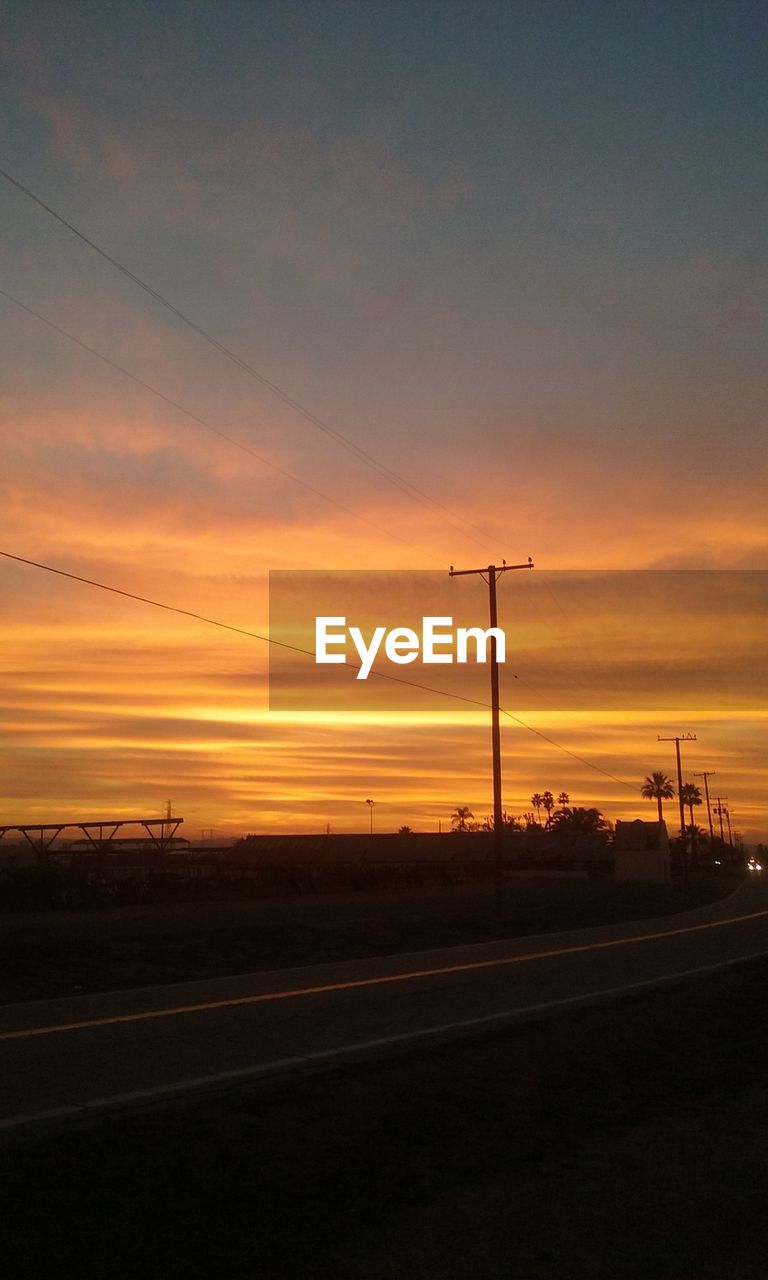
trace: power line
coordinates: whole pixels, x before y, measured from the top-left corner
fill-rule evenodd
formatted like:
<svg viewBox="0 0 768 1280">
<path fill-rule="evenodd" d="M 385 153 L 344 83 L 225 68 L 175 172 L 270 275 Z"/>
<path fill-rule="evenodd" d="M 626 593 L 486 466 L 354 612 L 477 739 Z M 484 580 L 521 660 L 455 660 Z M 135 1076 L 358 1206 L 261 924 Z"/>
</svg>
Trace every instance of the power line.
<svg viewBox="0 0 768 1280">
<path fill-rule="evenodd" d="M 202 615 L 194 611 L 162 602 L 39 562 L 0 550 L 0 556 L 22 564 L 44 570 L 58 576 L 173 613 L 287 650 L 315 659 L 316 654 L 312 651 L 276 638 Z M 442 690 L 415 682 L 380 671 L 372 669 L 369 674 L 377 677 L 488 709 L 488 704 L 451 691 Z M 343 665 L 355 670 L 360 670 L 360 664 L 345 660 Z"/>
<path fill-rule="evenodd" d="M 362 520 L 378 533 L 387 532 L 290 472 L 265 458 L 249 446 L 226 434 L 156 388 L 1 288 L 0 295 L 101 361 L 220 438 L 247 453 L 267 467 L 289 479 L 358 520 Z M 271 638 L 207 618 L 187 610 L 179 609 L 47 566 L 2 552 L 6 557 L 106 590 L 161 608 L 165 609 L 269 643 L 278 644 L 282 643 Z M 567 748 L 500 706 L 501 714 L 579 762 L 632 791 L 635 787 L 606 770 Z M 372 670 L 373 675 L 444 696 L 451 697 L 488 709 L 488 704 Z M 313 652 L 293 646 L 285 645 L 297 652 L 313 657 Z M 530 685 L 530 681 L 523 677 L 522 683 Z"/>
<path fill-rule="evenodd" d="M 13 295 L 0 288 L 0 295 L 25 312 L 129 379 L 196 423 L 254 458 L 268 468 L 289 479 L 357 520 L 361 520 L 378 533 L 391 538 L 391 534 L 289 471 L 272 462 L 247 445 L 223 432 L 124 367 L 21 301 Z M 599 771 L 609 778 L 629 787 L 627 783 L 556 743 L 540 731 L 529 726 L 500 707 L 501 712 L 546 741 L 566 752 L 579 762 Z M 568 616 L 546 581 L 541 579 L 561 613 Z M 541 697 L 543 692 L 524 675 L 520 682 L 537 691 Z M 557 705 L 550 699 L 546 699 L 553 706 Z M 402 539 L 398 539 L 405 545 L 409 545 Z"/>
<path fill-rule="evenodd" d="M 629 783 L 567 748 L 539 730 L 531 726 L 502 707 L 500 708 L 501 714 L 511 719 L 534 735 L 565 753 L 575 760 L 635 793 L 638 789 L 634 785 Z"/>
<path fill-rule="evenodd" d="M 314 659 L 317 655 L 312 651 L 290 643 L 200 614 L 194 611 L 162 602 L 39 562 L 0 549 L 0 557 L 31 567 L 132 600 L 285 649 Z M 500 707 L 501 713 L 529 732 L 593 770 L 634 792 L 635 787 L 567 748 L 505 709 Z M 374 669 L 369 673 L 378 678 L 489 710 L 491 704 L 450 691 L 439 689 Z M 360 670 L 360 665 L 346 660 L 343 665 L 355 670 Z"/>
<path fill-rule="evenodd" d="M 222 431 L 109 357 L 103 354 L 67 330 L 21 301 L 13 295 L 0 288 L 0 295 L 23 311 L 98 359 L 200 426 L 254 458 L 264 466 L 285 477 L 358 521 L 362 521 L 379 534 L 391 539 L 391 533 L 315 487 L 286 469 L 271 461 L 248 445 Z M 397 539 L 407 545 L 403 539 Z"/>
<path fill-rule="evenodd" d="M 0 176 L 47 213 L 115 269 L 150 296 L 202 339 L 273 394 L 311 425 L 329 437 L 358 460 L 374 470 L 407 495 L 443 513 L 456 528 L 463 526 L 465 534 L 483 546 L 487 546 L 487 536 L 484 531 L 437 501 L 368 452 L 343 433 L 325 421 L 197 323 L 167 298 L 94 241 L 24 184 L 5 169 L 0 168 Z"/>
</svg>

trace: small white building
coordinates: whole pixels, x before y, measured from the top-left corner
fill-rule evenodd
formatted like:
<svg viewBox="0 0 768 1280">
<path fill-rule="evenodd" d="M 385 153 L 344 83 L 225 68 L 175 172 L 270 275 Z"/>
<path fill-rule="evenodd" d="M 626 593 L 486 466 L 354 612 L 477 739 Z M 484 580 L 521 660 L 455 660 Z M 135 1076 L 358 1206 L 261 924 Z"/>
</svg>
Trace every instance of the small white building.
<svg viewBox="0 0 768 1280">
<path fill-rule="evenodd" d="M 671 883 L 669 839 L 665 822 L 637 820 L 631 821 L 616 820 L 614 842 L 615 880 L 631 882 Z"/>
</svg>

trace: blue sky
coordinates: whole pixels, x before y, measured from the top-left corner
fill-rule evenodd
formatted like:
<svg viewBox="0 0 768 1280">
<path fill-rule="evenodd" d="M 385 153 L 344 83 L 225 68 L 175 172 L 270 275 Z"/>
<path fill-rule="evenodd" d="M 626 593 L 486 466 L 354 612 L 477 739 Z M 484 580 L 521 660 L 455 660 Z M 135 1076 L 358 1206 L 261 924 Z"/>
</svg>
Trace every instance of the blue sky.
<svg viewBox="0 0 768 1280">
<path fill-rule="evenodd" d="M 755 4 L 537 4 L 120 5 L 11 6 L 4 153 L 6 166 L 292 391 L 369 443 L 383 435 L 393 460 L 420 434 L 428 449 L 462 446 L 461 433 L 500 448 L 506 473 L 518 443 L 524 472 L 534 465 L 535 436 L 576 453 L 591 441 L 608 448 L 607 471 L 636 461 L 641 436 L 663 448 L 671 430 L 718 450 L 722 431 L 735 433 L 728 455 L 738 475 L 753 446 L 764 392 L 765 216 L 765 9 Z M 176 337 L 173 326 L 22 198 L 7 190 L 3 196 L 12 283 L 59 307 L 75 293 L 99 331 L 112 307 L 121 332 L 131 316 Z M 197 355 L 185 334 L 177 365 L 179 381 L 194 380 Z M 51 356 L 51 373 L 60 385 L 62 361 Z"/>
</svg>

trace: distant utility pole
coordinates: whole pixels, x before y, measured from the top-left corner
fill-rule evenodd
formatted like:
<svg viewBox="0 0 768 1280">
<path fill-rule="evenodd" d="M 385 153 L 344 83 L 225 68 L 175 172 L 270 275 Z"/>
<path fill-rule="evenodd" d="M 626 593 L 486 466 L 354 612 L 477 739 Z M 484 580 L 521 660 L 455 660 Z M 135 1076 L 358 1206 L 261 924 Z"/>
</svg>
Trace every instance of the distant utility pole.
<svg viewBox="0 0 768 1280">
<path fill-rule="evenodd" d="M 717 797 L 718 802 L 715 811 L 719 819 L 721 838 L 721 843 L 725 843 L 723 827 L 723 817 L 725 817 L 728 831 L 728 844 L 733 849 L 733 840 L 731 824 L 730 813 L 728 806 L 722 802 L 729 798 L 727 797 Z"/>
<path fill-rule="evenodd" d="M 662 742 L 675 741 L 678 782 L 678 792 L 680 819 L 683 885 L 687 887 L 688 883 L 687 845 L 684 804 L 682 793 L 682 772 L 680 746 L 681 741 L 691 742 L 697 740 L 696 735 L 687 734 L 666 738 L 657 735 L 657 741 Z"/>
<path fill-rule="evenodd" d="M 722 843 L 725 844 L 724 836 L 723 821 L 723 817 L 726 812 L 726 810 L 723 802 L 729 798 L 717 796 L 715 797 L 716 803 L 714 810 L 719 819 L 720 837 Z"/>
<path fill-rule="evenodd" d="M 710 797 L 708 786 L 708 778 L 711 776 L 716 776 L 716 771 L 703 771 L 699 773 L 694 773 L 693 777 L 702 777 L 704 780 L 705 794 L 707 807 L 710 842 L 712 842 L 714 838 Z"/>
<path fill-rule="evenodd" d="M 491 634 L 491 692 L 494 833 L 494 893 L 496 917 L 500 922 L 503 918 L 503 841 L 504 837 L 502 799 L 500 733 L 499 680 L 496 636 Z M 508 571 L 534 568 L 531 557 L 525 564 L 508 565 L 503 560 L 501 566 L 492 565 L 466 570 L 455 570 L 452 565 L 449 570 L 449 577 L 479 575 L 487 582 L 489 593 L 490 627 L 497 628 L 497 608 L 496 585 L 497 577 Z"/>
</svg>

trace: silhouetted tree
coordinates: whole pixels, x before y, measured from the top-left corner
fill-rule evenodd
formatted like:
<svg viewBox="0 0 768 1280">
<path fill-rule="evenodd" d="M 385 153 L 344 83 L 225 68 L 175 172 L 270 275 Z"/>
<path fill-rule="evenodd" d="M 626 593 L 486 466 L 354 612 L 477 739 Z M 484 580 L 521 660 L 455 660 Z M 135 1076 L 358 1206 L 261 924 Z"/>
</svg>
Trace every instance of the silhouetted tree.
<svg viewBox="0 0 768 1280">
<path fill-rule="evenodd" d="M 658 818 L 659 822 L 663 821 L 662 800 L 674 798 L 675 792 L 671 779 L 663 771 L 653 771 L 645 780 L 641 788 L 641 794 L 645 799 L 656 800 L 658 807 Z"/>
<path fill-rule="evenodd" d="M 559 807 L 561 808 L 569 806 L 570 802 L 570 798 L 568 793 L 564 791 L 561 791 L 558 796 L 557 802 Z"/>
<path fill-rule="evenodd" d="M 691 847 L 694 858 L 696 861 L 699 841 L 699 830 L 694 821 L 693 808 L 702 804 L 702 797 L 699 787 L 691 783 L 684 783 L 680 793 L 684 805 L 688 808 L 690 816 L 690 824 L 687 828 L 691 842 Z"/>
<path fill-rule="evenodd" d="M 398 830 L 398 834 L 403 836 L 412 834 L 413 832 L 411 827 L 407 825 L 402 825 Z"/>
<path fill-rule="evenodd" d="M 540 825 L 540 814 L 543 801 L 543 796 L 538 792 L 531 795 L 531 803 L 536 812 L 537 820 Z"/>
<path fill-rule="evenodd" d="M 517 830 L 521 829 L 521 824 L 515 817 L 504 811 L 502 815 L 502 828 L 506 830 Z M 482 830 L 491 831 L 495 830 L 495 822 L 493 816 L 488 816 L 482 824 Z"/>
<path fill-rule="evenodd" d="M 573 807 L 565 807 L 558 810 L 554 815 L 552 822 L 553 829 L 574 834 L 597 835 L 607 834 L 610 829 L 610 825 L 602 813 L 597 808 Z"/>
<path fill-rule="evenodd" d="M 542 805 L 547 814 L 547 821 L 546 825 L 549 827 L 552 821 L 552 814 L 555 807 L 555 803 L 553 793 L 547 789 L 542 796 Z"/>
<path fill-rule="evenodd" d="M 472 829 L 474 822 L 474 815 L 468 806 L 458 806 L 451 816 L 451 821 L 453 829 L 458 832 L 464 832 Z"/>
<path fill-rule="evenodd" d="M 681 796 L 684 804 L 689 810 L 691 825 L 694 825 L 693 807 L 702 805 L 702 798 L 700 788 L 692 783 L 686 783 L 682 785 Z"/>
</svg>

